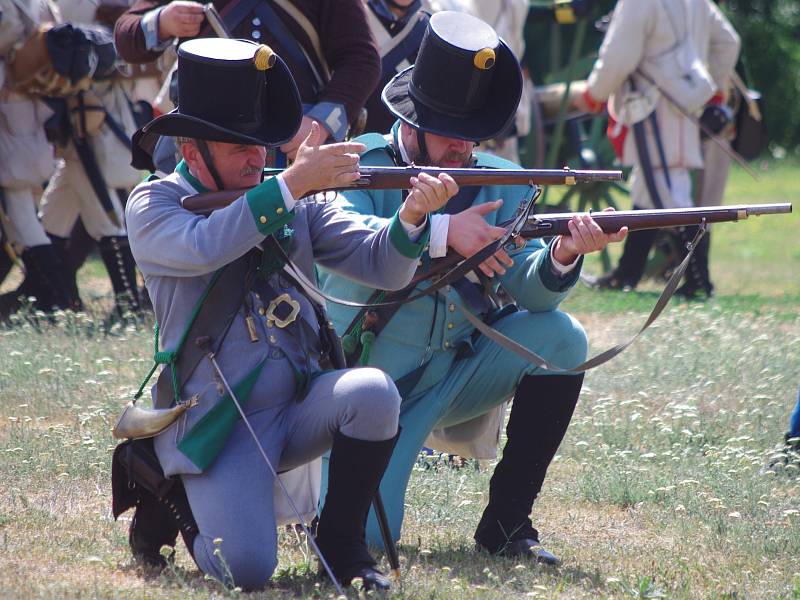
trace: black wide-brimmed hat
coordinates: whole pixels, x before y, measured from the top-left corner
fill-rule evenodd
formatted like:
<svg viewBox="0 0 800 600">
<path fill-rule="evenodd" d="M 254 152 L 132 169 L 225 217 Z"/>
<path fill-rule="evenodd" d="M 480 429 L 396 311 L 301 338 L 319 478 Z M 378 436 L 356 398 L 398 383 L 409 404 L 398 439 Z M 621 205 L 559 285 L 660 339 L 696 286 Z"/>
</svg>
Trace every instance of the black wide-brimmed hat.
<svg viewBox="0 0 800 600">
<path fill-rule="evenodd" d="M 132 165 L 136 168 L 153 170 L 152 154 L 159 136 L 178 136 L 211 141 L 268 146 L 278 146 L 290 140 L 299 128 L 303 113 L 298 91 L 288 67 L 268 46 L 245 40 L 214 38 L 200 38 L 184 42 L 178 49 L 178 103 L 174 110 L 153 120 L 135 133 L 132 140 Z"/>
<path fill-rule="evenodd" d="M 397 75 L 383 89 L 382 100 L 393 114 L 416 129 L 440 135 L 478 142 L 499 136 L 508 129 L 516 113 L 522 90 L 522 74 L 518 60 L 508 46 L 488 24 L 466 13 L 443 11 L 435 14 L 431 17 L 420 47 L 415 64 Z"/>
</svg>

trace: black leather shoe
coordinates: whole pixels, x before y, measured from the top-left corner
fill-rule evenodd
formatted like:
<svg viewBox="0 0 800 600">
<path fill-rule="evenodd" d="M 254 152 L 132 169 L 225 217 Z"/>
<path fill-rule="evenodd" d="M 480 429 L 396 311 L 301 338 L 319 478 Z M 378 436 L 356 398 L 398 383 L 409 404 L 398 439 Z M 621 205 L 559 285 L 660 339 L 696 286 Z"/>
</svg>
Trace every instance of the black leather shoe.
<svg viewBox="0 0 800 600">
<path fill-rule="evenodd" d="M 557 557 L 542 547 L 538 540 L 531 538 L 525 538 L 511 541 L 499 551 L 495 555 L 511 558 L 522 557 L 534 560 L 539 563 L 550 566 L 557 566 L 562 562 Z"/>
<path fill-rule="evenodd" d="M 685 299 L 686 300 L 702 300 L 711 298 L 714 294 L 714 287 L 712 283 L 708 281 L 706 281 L 699 285 L 692 282 L 687 282 L 676 289 L 674 295 Z"/>
<path fill-rule="evenodd" d="M 390 590 L 391 586 L 390 580 L 380 571 L 370 566 L 363 566 L 354 570 L 353 574 L 349 574 L 340 582 L 345 586 L 350 586 L 355 579 L 361 579 L 364 591 L 368 591 L 372 590 L 377 591 L 386 591 Z"/>
<path fill-rule="evenodd" d="M 620 276 L 616 271 L 612 271 L 602 276 L 585 275 L 581 275 L 581 281 L 587 285 L 590 289 L 607 290 L 613 290 L 630 291 L 636 288 L 636 282 L 629 281 Z"/>
<path fill-rule="evenodd" d="M 797 473 L 800 468 L 800 437 L 792 437 L 787 433 L 784 437 L 784 442 L 770 457 L 765 470 L 774 473 L 785 470 L 788 473 Z"/>
</svg>

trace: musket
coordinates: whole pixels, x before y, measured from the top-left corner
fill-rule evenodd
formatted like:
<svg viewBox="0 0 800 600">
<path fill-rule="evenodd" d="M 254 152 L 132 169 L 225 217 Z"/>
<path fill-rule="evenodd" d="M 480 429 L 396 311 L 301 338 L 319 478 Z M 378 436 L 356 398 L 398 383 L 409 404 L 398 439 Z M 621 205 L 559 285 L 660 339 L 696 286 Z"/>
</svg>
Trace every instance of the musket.
<svg viewBox="0 0 800 600">
<path fill-rule="evenodd" d="M 229 39 L 233 37 L 212 2 L 209 2 L 203 5 L 204 14 L 211 28 L 219 38 L 227 38 Z"/>
<path fill-rule="evenodd" d="M 316 191 L 340 191 L 358 189 L 372 189 L 377 190 L 410 188 L 409 178 L 425 173 L 435 176 L 445 173 L 451 176 L 459 186 L 510 185 L 568 185 L 587 184 L 622 180 L 622 170 L 575 170 L 567 168 L 559 169 L 502 169 L 480 168 L 443 168 L 410 166 L 406 167 L 379 167 L 359 166 L 360 178 L 348 185 L 328 188 Z M 238 189 L 208 192 L 187 197 L 182 200 L 184 209 L 200 214 L 208 214 L 219 208 L 229 205 L 247 191 L 247 189 Z M 281 170 L 265 169 L 265 175 L 277 175 Z"/>
<path fill-rule="evenodd" d="M 605 233 L 615 233 L 625 226 L 631 231 L 695 225 L 744 220 L 751 216 L 792 213 L 792 206 L 789 202 L 775 204 L 739 205 L 683 208 L 619 211 L 608 211 L 591 213 L 592 217 Z M 575 213 L 544 213 L 530 216 L 518 234 L 527 239 L 556 235 L 569 234 L 567 224 Z"/>
<path fill-rule="evenodd" d="M 681 209 L 663 209 L 616 211 L 607 211 L 591 213 L 593 219 L 605 233 L 615 233 L 625 226 L 630 231 L 741 221 L 753 216 L 792 213 L 792 207 L 790 203 L 696 207 Z M 568 223 L 576 213 L 541 213 L 530 215 L 516 232 L 512 234 L 512 238 L 532 239 L 562 235 L 569 235 Z M 418 270 L 408 287 L 414 287 L 419 283 L 445 272 L 466 259 L 456 252 L 449 252 L 446 256 L 431 260 L 427 270 Z M 510 221 L 498 225 L 504 227 L 510 226 Z M 502 243 L 498 242 L 498 251 Z"/>
<path fill-rule="evenodd" d="M 775 204 L 721 206 L 680 209 L 665 209 L 626 211 L 606 211 L 591 215 L 604 233 L 614 233 L 625 227 L 632 231 L 683 226 L 698 226 L 693 239 L 687 246 L 687 253 L 680 265 L 676 268 L 646 321 L 636 334 L 627 341 L 602 352 L 571 368 L 564 368 L 556 365 L 487 325 L 465 305 L 460 308 L 465 317 L 477 330 L 497 344 L 525 359 L 531 364 L 554 373 L 573 373 L 582 372 L 604 364 L 630 346 L 660 315 L 679 284 L 689 264 L 693 251 L 711 223 L 742 220 L 754 215 L 792 213 L 791 203 Z M 375 295 L 368 300 L 369 304 L 358 304 L 361 310 L 348 328 L 348 333 L 367 322 L 365 311 L 404 304 L 425 296 L 476 269 L 481 262 L 502 248 L 510 250 L 516 247 L 518 240 L 533 239 L 569 233 L 568 224 L 576 213 L 531 214 L 533 202 L 521 207 L 513 219 L 500 225 L 506 228 L 505 234 L 498 240 L 487 245 L 468 258 L 451 251 L 443 258 L 433 259 L 419 268 L 408 285 L 402 289 L 386 293 L 379 302 L 374 302 Z M 356 304 L 323 295 L 327 301 L 352 306 Z M 415 292 L 417 285 L 430 280 L 430 285 Z"/>
</svg>

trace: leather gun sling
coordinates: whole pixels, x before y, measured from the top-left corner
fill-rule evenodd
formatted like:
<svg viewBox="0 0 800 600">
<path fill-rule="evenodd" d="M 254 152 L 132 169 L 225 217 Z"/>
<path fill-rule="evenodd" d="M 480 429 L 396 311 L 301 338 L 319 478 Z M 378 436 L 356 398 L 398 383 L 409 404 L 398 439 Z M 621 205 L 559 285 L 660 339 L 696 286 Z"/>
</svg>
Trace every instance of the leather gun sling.
<svg viewBox="0 0 800 600">
<path fill-rule="evenodd" d="M 197 346 L 196 340 L 201 337 L 209 337 L 215 351 L 218 351 L 227 332 L 242 304 L 250 285 L 245 285 L 248 275 L 254 277 L 257 264 L 257 251 L 251 251 L 225 267 L 208 294 L 197 316 L 187 332 L 185 345 L 180 349 L 175 365 L 180 388 L 186 383 L 200 362 L 206 355 L 206 351 Z M 166 366 L 161 372 L 156 383 L 155 408 L 168 408 L 173 401 L 171 366 Z"/>
</svg>

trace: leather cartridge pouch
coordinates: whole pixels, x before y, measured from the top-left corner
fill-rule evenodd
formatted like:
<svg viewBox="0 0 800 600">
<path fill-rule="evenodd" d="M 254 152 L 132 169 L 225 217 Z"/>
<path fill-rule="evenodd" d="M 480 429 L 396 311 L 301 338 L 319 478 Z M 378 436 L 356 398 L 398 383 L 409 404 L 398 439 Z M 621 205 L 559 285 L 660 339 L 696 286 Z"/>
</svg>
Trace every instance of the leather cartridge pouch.
<svg viewBox="0 0 800 600">
<path fill-rule="evenodd" d="M 152 438 L 136 440 L 128 440 L 119 444 L 114 451 L 112 461 L 112 511 L 115 518 L 130 508 L 135 506 L 139 496 L 139 488 L 143 489 L 160 498 L 164 497 L 175 484 L 175 480 L 165 477 L 155 452 Z"/>
<path fill-rule="evenodd" d="M 8 73 L 12 88 L 19 93 L 36 96 L 67 97 L 80 91 L 88 89 L 91 83 L 91 78 L 87 76 L 74 83 L 68 78 L 54 70 L 46 42 L 46 34 L 53 27 L 53 23 L 45 23 L 20 46 L 13 52 Z"/>
<path fill-rule="evenodd" d="M 45 41 L 45 32 L 53 26 L 49 24 L 43 24 L 14 52 L 9 68 L 9 75 L 15 87 L 22 88 L 34 80 L 37 73 L 50 67 L 51 64 Z"/>
</svg>

